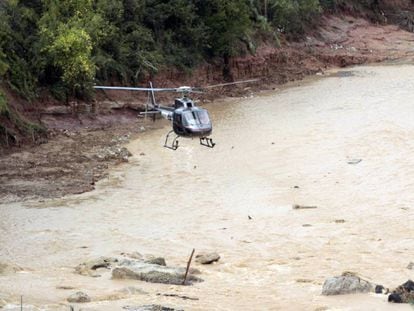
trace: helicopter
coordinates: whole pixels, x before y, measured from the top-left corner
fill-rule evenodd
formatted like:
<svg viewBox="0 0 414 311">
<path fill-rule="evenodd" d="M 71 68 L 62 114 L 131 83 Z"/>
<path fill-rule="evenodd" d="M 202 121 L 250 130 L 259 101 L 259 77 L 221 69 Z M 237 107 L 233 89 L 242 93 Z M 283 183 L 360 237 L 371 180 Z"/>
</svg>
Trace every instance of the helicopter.
<svg viewBox="0 0 414 311">
<path fill-rule="evenodd" d="M 182 86 L 174 88 L 154 88 L 152 82 L 148 82 L 150 87 L 128 87 L 106 86 L 94 86 L 95 89 L 108 90 L 141 91 L 145 91 L 149 92 L 151 102 L 150 109 L 146 108 L 146 111 L 139 114 L 143 115 L 150 114 L 154 115 L 158 114 L 168 120 L 172 121 L 172 130 L 169 131 L 165 138 L 164 147 L 173 150 L 177 150 L 179 146 L 178 137 L 191 138 L 199 138 L 200 145 L 210 148 L 214 148 L 216 144 L 213 139 L 208 137 L 212 134 L 212 123 L 207 110 L 203 108 L 196 106 L 193 100 L 188 97 L 189 93 L 202 93 L 207 89 L 242 83 L 254 82 L 259 79 L 252 79 L 250 80 L 238 81 L 207 86 L 202 88 L 198 87 Z M 172 92 L 181 93 L 181 97 L 175 98 L 174 102 L 172 107 L 162 106 L 157 103 L 155 99 L 155 92 Z M 175 136 L 170 143 L 170 135 L 174 133 Z"/>
</svg>

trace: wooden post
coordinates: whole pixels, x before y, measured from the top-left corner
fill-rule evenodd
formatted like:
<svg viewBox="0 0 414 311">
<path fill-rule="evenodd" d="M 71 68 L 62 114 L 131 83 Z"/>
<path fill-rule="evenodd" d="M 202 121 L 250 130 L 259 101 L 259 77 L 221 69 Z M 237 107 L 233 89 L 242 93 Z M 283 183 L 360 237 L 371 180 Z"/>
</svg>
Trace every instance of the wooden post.
<svg viewBox="0 0 414 311">
<path fill-rule="evenodd" d="M 184 278 L 182 285 L 185 285 L 187 277 L 191 263 L 193 255 L 194 255 L 195 249 L 193 248 L 191 255 L 188 261 L 186 270 Z"/>
</svg>

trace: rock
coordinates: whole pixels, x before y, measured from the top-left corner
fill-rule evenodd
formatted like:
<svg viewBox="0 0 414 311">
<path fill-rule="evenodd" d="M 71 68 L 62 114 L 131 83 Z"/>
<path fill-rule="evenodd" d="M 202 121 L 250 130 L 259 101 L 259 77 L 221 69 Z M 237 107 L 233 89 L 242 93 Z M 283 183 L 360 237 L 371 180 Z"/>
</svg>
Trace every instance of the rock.
<svg viewBox="0 0 414 311">
<path fill-rule="evenodd" d="M 390 294 L 388 297 L 388 302 L 401 303 L 403 303 L 401 296 L 398 294 Z"/>
<path fill-rule="evenodd" d="M 296 209 L 316 209 L 317 207 L 318 206 L 313 206 L 301 205 L 295 204 L 291 206 L 293 207 L 291 208 Z"/>
<path fill-rule="evenodd" d="M 410 262 L 407 267 L 407 269 L 413 270 L 414 268 L 414 262 Z"/>
<path fill-rule="evenodd" d="M 364 293 L 369 292 L 373 290 L 373 284 L 367 281 L 362 279 L 358 276 L 352 273 L 343 273 L 343 275 L 341 276 L 329 278 L 324 282 L 322 291 L 322 295 L 337 295 L 357 293 Z"/>
<path fill-rule="evenodd" d="M 114 263 L 118 262 L 118 259 L 111 257 L 100 257 L 100 258 L 82 263 L 78 265 L 75 269 L 76 273 L 87 276 L 91 276 L 95 277 L 100 275 L 96 273 L 96 270 L 101 268 L 110 269 Z"/>
<path fill-rule="evenodd" d="M 408 280 L 408 281 L 398 287 L 394 290 L 392 292 L 389 296 L 388 299 L 389 302 L 400 303 L 414 303 L 414 282 L 410 280 Z"/>
<path fill-rule="evenodd" d="M 214 252 L 212 253 L 201 253 L 196 255 L 196 262 L 203 264 L 211 264 L 214 262 L 215 262 L 219 261 L 220 257 L 220 255 Z"/>
<path fill-rule="evenodd" d="M 80 291 L 73 294 L 67 298 L 67 301 L 73 303 L 84 303 L 91 302 L 91 298 L 85 293 Z"/>
<path fill-rule="evenodd" d="M 141 306 L 125 306 L 122 308 L 128 311 L 182 311 L 184 310 L 180 310 L 163 306 L 159 305 L 145 305 Z"/>
<path fill-rule="evenodd" d="M 376 285 L 375 288 L 375 293 L 378 294 L 387 293 L 388 291 L 388 289 L 385 289 L 384 286 L 380 285 Z"/>
<path fill-rule="evenodd" d="M 127 162 L 129 157 L 132 156 L 132 155 L 127 148 L 118 146 L 112 146 L 103 149 L 96 155 L 97 159 L 101 161 L 114 160 L 120 160 L 126 162 Z"/>
<path fill-rule="evenodd" d="M 345 223 L 345 220 L 343 219 L 339 219 L 335 220 L 335 223 L 340 224 L 341 223 Z"/>
<path fill-rule="evenodd" d="M 153 257 L 155 258 L 150 258 L 144 261 L 146 263 L 153 264 L 157 265 L 166 266 L 166 262 L 164 258 L 160 257 Z"/>
<path fill-rule="evenodd" d="M 112 272 L 112 279 L 134 279 L 154 283 L 159 283 L 181 285 L 184 279 L 185 269 L 176 267 L 168 267 L 155 264 L 146 263 L 141 261 L 123 260 Z M 187 277 L 187 283 L 190 284 L 193 282 L 199 282 L 204 281 L 190 273 Z"/>
</svg>

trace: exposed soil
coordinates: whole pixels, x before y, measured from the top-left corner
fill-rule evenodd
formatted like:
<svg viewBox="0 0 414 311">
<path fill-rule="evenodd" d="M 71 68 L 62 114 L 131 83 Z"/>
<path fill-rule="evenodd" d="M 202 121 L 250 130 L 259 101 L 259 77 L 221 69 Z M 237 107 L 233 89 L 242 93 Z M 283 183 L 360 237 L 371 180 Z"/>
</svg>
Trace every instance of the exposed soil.
<svg viewBox="0 0 414 311">
<path fill-rule="evenodd" d="M 48 129 L 48 139 L 33 136 L 33 140 L 41 144 L 34 147 L 18 147 L 0 149 L 0 202 L 7 202 L 32 198 L 42 198 L 59 197 L 63 195 L 80 193 L 94 189 L 94 183 L 105 175 L 108 165 L 126 161 L 125 150 L 121 150 L 121 145 L 128 141 L 129 137 L 143 130 L 141 121 L 137 117 L 137 111 L 141 110 L 146 100 L 146 95 L 137 96 L 127 92 L 109 92 L 98 95 L 96 102 L 89 104 L 72 102 L 67 105 L 60 105 L 54 102 L 48 102 L 43 109 L 33 109 L 31 119 L 39 119 Z M 397 26 L 372 24 L 365 19 L 350 17 L 326 17 L 322 29 L 302 42 L 290 43 L 284 42 L 281 48 L 265 45 L 258 49 L 256 55 L 231 59 L 231 73 L 234 80 L 261 78 L 260 82 L 249 85 L 241 85 L 228 88 L 218 88 L 199 99 L 210 100 L 219 96 L 237 96 L 262 89 L 271 89 L 278 85 L 314 74 L 323 75 L 325 70 L 335 66 L 342 67 L 375 62 L 414 59 L 414 50 L 412 45 L 414 33 L 402 30 Z M 160 74 L 153 81 L 156 86 L 207 85 L 222 82 L 222 65 L 209 64 L 201 67 L 191 75 L 171 70 Z M 20 144 L 15 140 L 15 146 Z"/>
</svg>

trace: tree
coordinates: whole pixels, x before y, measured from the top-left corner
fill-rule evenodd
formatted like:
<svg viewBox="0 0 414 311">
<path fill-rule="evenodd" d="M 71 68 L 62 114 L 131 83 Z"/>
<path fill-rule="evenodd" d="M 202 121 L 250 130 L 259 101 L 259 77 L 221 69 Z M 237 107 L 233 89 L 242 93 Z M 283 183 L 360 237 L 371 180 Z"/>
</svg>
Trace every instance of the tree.
<svg viewBox="0 0 414 311">
<path fill-rule="evenodd" d="M 95 67 L 92 57 L 92 52 L 93 48 L 105 34 L 104 28 L 105 24 L 101 16 L 93 11 L 93 4 L 91 0 L 68 0 L 63 2 L 55 0 L 44 0 L 44 13 L 39 22 L 40 26 L 40 42 L 46 82 L 58 86 L 62 83 L 70 95 L 74 95 L 80 97 L 88 96 L 92 88 L 92 84 L 95 74 Z"/>
<path fill-rule="evenodd" d="M 304 32 L 306 26 L 312 22 L 312 18 L 318 15 L 321 10 L 319 0 L 272 0 L 270 4 L 270 19 L 275 27 L 276 27 L 281 31 L 291 36 L 296 37 Z"/>
<path fill-rule="evenodd" d="M 85 93 L 85 88 L 89 87 L 95 75 L 95 70 L 94 65 L 91 59 L 92 43 L 90 36 L 83 28 L 64 24 L 62 24 L 58 27 L 56 36 L 49 46 L 45 47 L 44 50 L 50 57 L 53 65 L 62 70 L 62 81 L 67 85 L 72 94 L 80 93 L 81 95 Z"/>
</svg>

